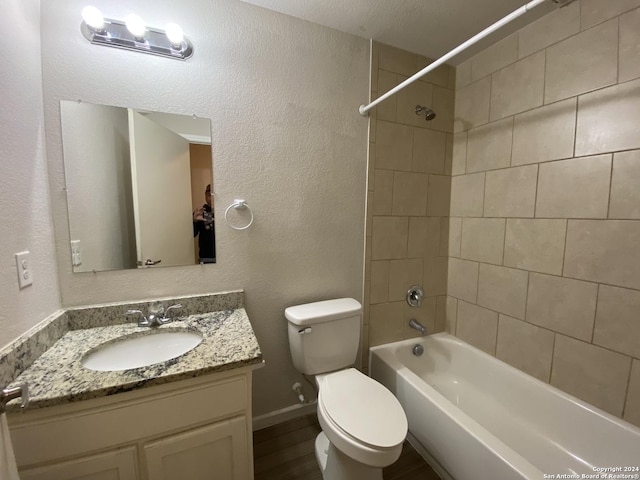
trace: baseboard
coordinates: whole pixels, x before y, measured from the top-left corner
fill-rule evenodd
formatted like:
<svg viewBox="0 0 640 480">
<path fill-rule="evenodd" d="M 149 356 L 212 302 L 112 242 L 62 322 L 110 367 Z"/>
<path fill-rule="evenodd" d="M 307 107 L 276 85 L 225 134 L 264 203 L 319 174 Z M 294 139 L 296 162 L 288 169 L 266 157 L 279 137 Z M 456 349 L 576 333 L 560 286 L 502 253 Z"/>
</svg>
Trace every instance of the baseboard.
<svg viewBox="0 0 640 480">
<path fill-rule="evenodd" d="M 298 404 L 289 406 L 282 409 L 270 412 L 253 418 L 253 431 L 259 430 L 290 420 L 311 414 L 316 412 L 316 401 L 306 404 Z"/>
</svg>

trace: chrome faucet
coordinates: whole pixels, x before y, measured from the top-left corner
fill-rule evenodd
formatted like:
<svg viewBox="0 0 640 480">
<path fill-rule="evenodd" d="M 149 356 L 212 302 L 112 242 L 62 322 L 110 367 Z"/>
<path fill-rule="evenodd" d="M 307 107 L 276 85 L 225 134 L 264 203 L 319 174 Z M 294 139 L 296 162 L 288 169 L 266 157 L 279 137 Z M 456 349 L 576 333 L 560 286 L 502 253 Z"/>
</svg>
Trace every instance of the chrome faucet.
<svg viewBox="0 0 640 480">
<path fill-rule="evenodd" d="M 171 322 L 175 319 L 167 314 L 172 310 L 182 308 L 182 304 L 175 304 L 165 308 L 160 305 L 154 307 L 152 312 L 146 317 L 141 310 L 127 310 L 126 315 L 140 315 L 138 322 L 138 326 L 143 327 L 149 327 L 160 326 Z"/>
<path fill-rule="evenodd" d="M 427 329 L 416 320 L 415 319 L 411 319 L 409 323 L 410 327 L 419 331 L 420 331 L 421 335 L 423 336 L 427 334 Z"/>
</svg>

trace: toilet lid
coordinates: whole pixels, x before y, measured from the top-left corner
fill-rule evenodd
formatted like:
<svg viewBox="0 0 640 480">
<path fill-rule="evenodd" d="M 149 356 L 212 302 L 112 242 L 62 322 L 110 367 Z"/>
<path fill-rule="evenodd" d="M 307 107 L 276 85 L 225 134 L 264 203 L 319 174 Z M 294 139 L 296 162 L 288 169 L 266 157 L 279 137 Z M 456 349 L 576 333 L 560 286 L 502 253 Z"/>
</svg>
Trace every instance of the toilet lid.
<svg viewBox="0 0 640 480">
<path fill-rule="evenodd" d="M 352 368 L 327 375 L 322 379 L 321 388 L 321 401 L 326 412 L 337 425 L 344 431 L 361 442 L 374 446 L 389 448 L 402 444 L 406 436 L 408 426 L 406 416 L 399 402 L 387 388 L 353 368 Z"/>
</svg>

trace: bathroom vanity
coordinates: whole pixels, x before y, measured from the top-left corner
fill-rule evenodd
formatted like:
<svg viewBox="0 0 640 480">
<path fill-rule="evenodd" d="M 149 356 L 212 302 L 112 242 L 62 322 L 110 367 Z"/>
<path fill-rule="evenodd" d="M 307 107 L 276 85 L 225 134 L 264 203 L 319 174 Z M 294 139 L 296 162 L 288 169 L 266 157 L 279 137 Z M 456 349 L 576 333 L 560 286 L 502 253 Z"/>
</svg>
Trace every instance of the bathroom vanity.
<svg viewBox="0 0 640 480">
<path fill-rule="evenodd" d="M 203 479 L 240 480 L 253 479 L 251 396 L 252 370 L 262 364 L 262 355 L 244 308 L 234 308 L 224 310 L 180 316 L 176 321 L 154 328 L 153 335 L 162 329 L 198 331 L 204 339 L 198 346 L 176 358 L 149 366 L 117 371 L 92 371 L 82 365 L 82 358 L 102 345 L 133 335 L 145 335 L 149 328 L 127 323 L 79 328 L 87 320 L 70 318 L 71 328 L 12 382 L 12 386 L 27 382 L 31 392 L 30 405 L 22 412 L 17 402 L 8 404 L 10 430 L 21 480 L 60 480 L 81 478 L 85 480 L 138 480 Z"/>
</svg>

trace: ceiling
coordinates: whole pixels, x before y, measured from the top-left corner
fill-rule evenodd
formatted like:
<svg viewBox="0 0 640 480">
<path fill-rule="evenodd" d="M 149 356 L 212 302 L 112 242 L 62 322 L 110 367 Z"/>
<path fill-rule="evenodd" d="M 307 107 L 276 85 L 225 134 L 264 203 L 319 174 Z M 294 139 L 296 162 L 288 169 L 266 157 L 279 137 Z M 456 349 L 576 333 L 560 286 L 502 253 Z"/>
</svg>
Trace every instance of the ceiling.
<svg viewBox="0 0 640 480">
<path fill-rule="evenodd" d="M 527 3 L 526 0 L 242 0 L 248 3 L 279 12 L 305 20 L 403 49 L 429 57 L 435 60 L 490 25 Z M 457 65 L 477 52 L 556 8 L 553 2 L 549 1 L 540 5 L 468 50 L 451 59 L 448 63 Z"/>
</svg>

